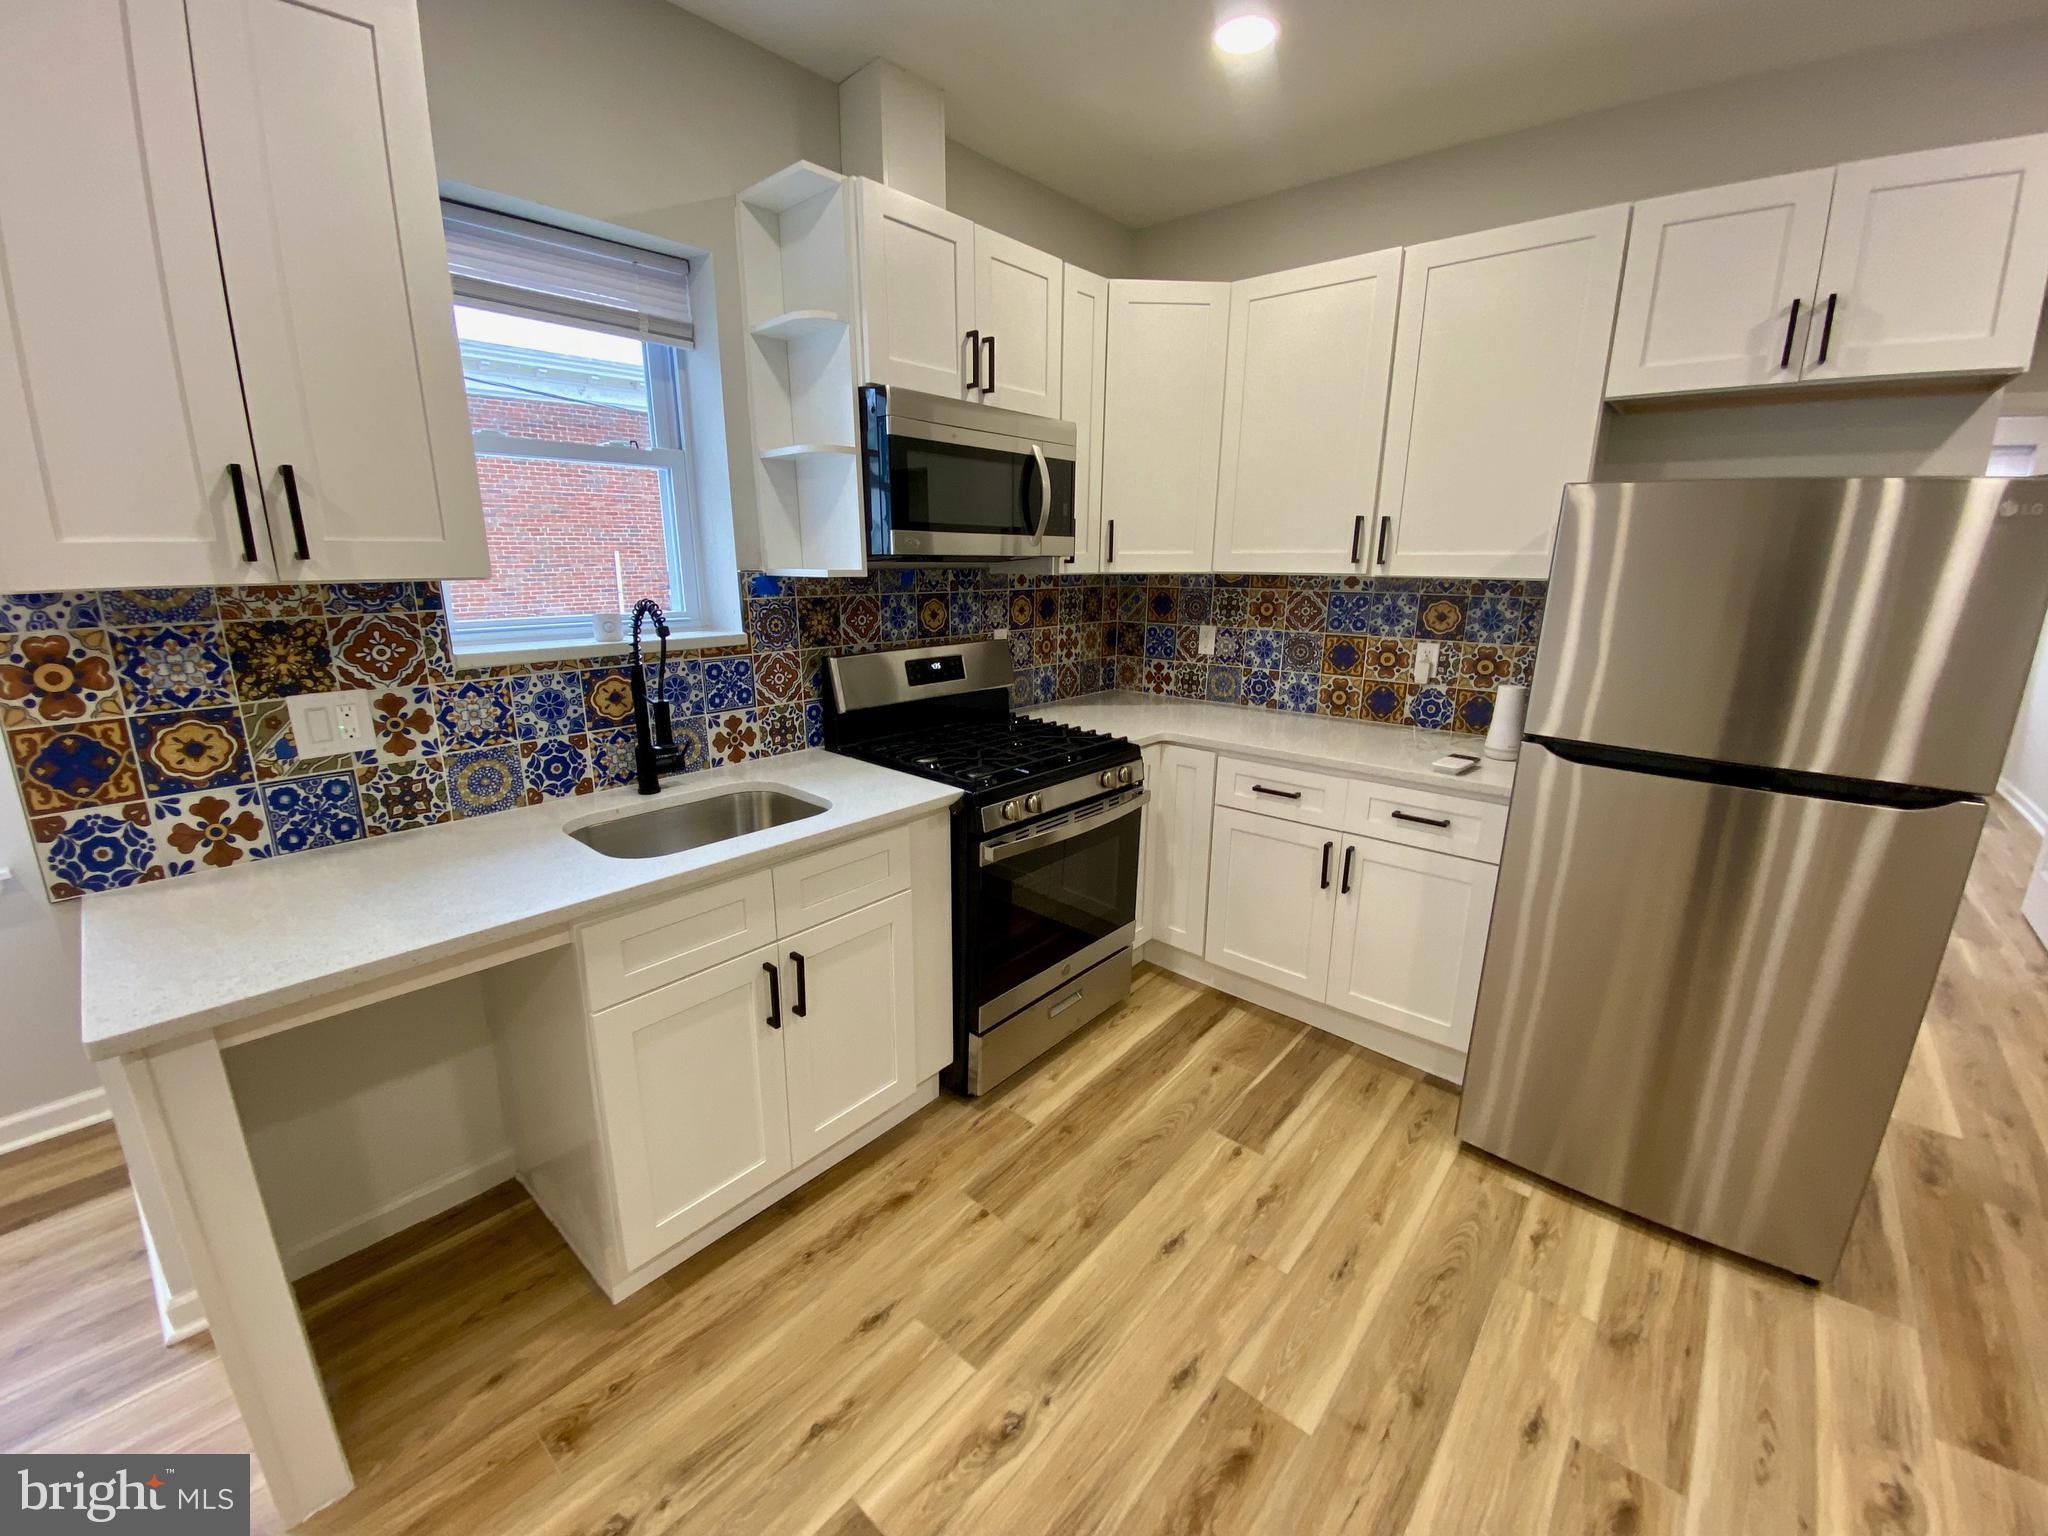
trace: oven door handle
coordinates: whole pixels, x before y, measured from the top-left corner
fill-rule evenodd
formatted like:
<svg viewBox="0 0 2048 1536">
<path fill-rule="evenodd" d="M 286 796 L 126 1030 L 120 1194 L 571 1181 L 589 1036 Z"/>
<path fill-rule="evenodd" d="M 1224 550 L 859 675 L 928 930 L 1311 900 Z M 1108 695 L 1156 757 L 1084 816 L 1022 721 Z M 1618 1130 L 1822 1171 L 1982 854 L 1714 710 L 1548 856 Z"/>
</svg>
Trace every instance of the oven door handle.
<svg viewBox="0 0 2048 1536">
<path fill-rule="evenodd" d="M 985 867 L 1079 836 L 1141 809 L 1151 798 L 1148 790 L 1137 790 L 1126 795 L 1097 803 L 1034 828 L 980 844 L 979 863 Z"/>
<path fill-rule="evenodd" d="M 1042 543 L 1045 537 L 1052 507 L 1052 485 L 1047 461 L 1040 445 L 1034 441 L 1030 446 L 1039 479 L 1040 505 L 1034 535 L 1034 539 Z"/>
</svg>

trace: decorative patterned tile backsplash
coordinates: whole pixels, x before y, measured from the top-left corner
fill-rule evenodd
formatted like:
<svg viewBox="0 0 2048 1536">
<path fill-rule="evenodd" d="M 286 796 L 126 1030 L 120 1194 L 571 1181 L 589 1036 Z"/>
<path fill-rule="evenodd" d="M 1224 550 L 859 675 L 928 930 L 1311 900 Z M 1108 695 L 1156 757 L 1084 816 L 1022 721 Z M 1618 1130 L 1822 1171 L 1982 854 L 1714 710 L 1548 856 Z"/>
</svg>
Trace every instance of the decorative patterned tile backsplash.
<svg viewBox="0 0 2048 1536">
<path fill-rule="evenodd" d="M 0 595 L 0 725 L 51 894 L 59 899 L 442 823 L 629 782 L 632 772 L 631 696 L 622 664 L 570 662 L 477 668 L 454 664 L 437 584 L 381 583 Z M 1497 683 L 1526 679 L 1542 611 L 1541 584 L 1300 577 L 1037 577 L 956 567 L 890 568 L 861 579 L 799 580 L 744 574 L 747 644 L 671 657 L 662 685 L 693 768 L 740 762 L 820 743 L 824 660 L 830 655 L 1010 632 L 1019 703 L 1049 702 L 1110 687 L 1463 730 L 1484 730 Z M 368 690 L 374 714 L 375 749 L 314 757 L 301 754 L 288 728 L 287 697 L 339 687 Z M 1446 640 L 1439 683 L 1426 689 L 1409 681 L 1416 642 Z M 1217 626 L 1215 655 L 1199 656 L 1200 625 Z"/>
</svg>

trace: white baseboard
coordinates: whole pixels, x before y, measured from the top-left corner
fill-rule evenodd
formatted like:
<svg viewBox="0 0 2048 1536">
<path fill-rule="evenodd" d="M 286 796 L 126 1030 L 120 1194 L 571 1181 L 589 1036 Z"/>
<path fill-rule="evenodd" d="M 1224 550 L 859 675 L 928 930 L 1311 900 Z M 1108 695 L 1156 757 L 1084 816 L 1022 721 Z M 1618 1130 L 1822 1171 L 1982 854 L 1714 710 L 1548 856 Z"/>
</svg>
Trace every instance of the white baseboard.
<svg viewBox="0 0 2048 1536">
<path fill-rule="evenodd" d="M 515 1176 L 517 1159 L 509 1146 L 483 1160 L 425 1183 L 362 1215 L 283 1248 L 282 1257 L 288 1279 L 296 1280 L 420 1222 L 438 1215 Z"/>
<path fill-rule="evenodd" d="M 2014 807 L 2036 832 L 2048 833 L 2048 811 L 2023 791 L 2010 778 L 2002 777 L 1998 780 L 1997 793 Z"/>
<path fill-rule="evenodd" d="M 95 1088 L 0 1118 L 0 1155 L 109 1119 L 110 1113 L 103 1088 Z"/>
<path fill-rule="evenodd" d="M 1203 957 L 1154 941 L 1145 946 L 1141 959 L 1177 975 L 1295 1019 L 1444 1081 L 1455 1089 L 1463 1083 L 1466 1054 L 1419 1039 L 1215 965 Z"/>
</svg>

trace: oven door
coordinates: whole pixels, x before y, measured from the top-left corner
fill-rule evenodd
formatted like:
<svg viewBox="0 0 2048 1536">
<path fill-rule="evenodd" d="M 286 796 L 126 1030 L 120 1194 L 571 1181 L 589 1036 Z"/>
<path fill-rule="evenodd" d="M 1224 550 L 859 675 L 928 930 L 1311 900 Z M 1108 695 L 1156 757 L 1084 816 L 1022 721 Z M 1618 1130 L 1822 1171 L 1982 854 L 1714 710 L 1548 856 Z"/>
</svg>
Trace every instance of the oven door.
<svg viewBox="0 0 2048 1536">
<path fill-rule="evenodd" d="M 1144 789 L 1131 789 L 1047 818 L 1031 826 L 983 837 L 975 851 L 967 941 L 966 1020 L 976 1034 L 984 1033 L 1094 964 L 1130 945 L 1135 925 L 1142 808 L 1150 796 Z"/>
<path fill-rule="evenodd" d="M 1064 557 L 1075 549 L 1075 449 L 1060 438 L 1072 428 L 1047 420 L 1034 436 L 1003 429 L 1028 420 L 1017 413 L 944 402 L 946 420 L 928 420 L 891 410 L 884 392 L 870 385 L 865 413 L 863 459 L 870 554 L 878 558 L 919 559 L 950 558 Z M 986 410 L 989 421 L 974 416 Z"/>
</svg>

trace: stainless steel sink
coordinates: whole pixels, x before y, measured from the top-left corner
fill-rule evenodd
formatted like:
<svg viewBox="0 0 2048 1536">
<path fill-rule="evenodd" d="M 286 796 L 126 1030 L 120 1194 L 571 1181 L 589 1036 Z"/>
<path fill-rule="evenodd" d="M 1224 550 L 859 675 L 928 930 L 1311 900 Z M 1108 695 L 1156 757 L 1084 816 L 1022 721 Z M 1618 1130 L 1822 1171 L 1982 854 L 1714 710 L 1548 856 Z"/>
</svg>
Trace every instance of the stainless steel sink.
<svg viewBox="0 0 2048 1536">
<path fill-rule="evenodd" d="M 569 835 L 599 853 L 616 858 L 647 858 L 685 851 L 820 814 L 827 807 L 776 789 L 735 788 L 567 830 Z"/>
</svg>

